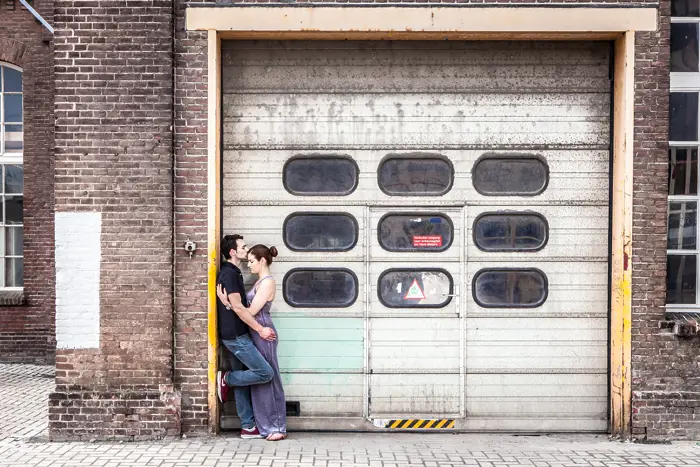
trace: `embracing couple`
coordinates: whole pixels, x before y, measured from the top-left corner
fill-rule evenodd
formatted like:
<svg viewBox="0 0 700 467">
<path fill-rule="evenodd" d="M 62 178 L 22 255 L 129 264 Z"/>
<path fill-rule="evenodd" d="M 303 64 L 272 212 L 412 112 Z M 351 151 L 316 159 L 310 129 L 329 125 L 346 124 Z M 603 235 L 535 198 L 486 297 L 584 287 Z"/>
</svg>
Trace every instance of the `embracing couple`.
<svg viewBox="0 0 700 467">
<path fill-rule="evenodd" d="M 241 438 L 265 438 L 270 441 L 278 441 L 286 438 L 286 404 L 277 357 L 277 340 L 276 331 L 271 319 L 270 310 L 276 291 L 275 281 L 270 273 L 270 266 L 277 255 L 277 248 L 258 245 L 248 249 L 241 235 L 225 235 L 222 241 L 221 249 L 225 259 L 217 278 L 217 312 L 219 333 L 222 344 L 234 355 L 232 371 L 217 373 L 217 394 L 222 403 L 226 401 L 229 388 L 233 388 L 237 410 L 242 425 Z M 240 269 L 241 263 L 245 258 L 252 273 L 259 278 L 249 293 L 245 293 L 243 277 Z"/>
</svg>

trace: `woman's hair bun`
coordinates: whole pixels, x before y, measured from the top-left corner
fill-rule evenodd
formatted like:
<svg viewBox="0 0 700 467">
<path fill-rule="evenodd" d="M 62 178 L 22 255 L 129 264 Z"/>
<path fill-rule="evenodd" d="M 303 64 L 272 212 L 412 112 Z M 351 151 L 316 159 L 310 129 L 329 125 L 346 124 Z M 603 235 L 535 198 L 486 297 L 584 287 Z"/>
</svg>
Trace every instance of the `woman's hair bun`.
<svg viewBox="0 0 700 467">
<path fill-rule="evenodd" d="M 275 246 L 271 246 L 269 249 L 272 257 L 274 258 L 278 256 L 278 251 L 276 247 Z"/>
</svg>

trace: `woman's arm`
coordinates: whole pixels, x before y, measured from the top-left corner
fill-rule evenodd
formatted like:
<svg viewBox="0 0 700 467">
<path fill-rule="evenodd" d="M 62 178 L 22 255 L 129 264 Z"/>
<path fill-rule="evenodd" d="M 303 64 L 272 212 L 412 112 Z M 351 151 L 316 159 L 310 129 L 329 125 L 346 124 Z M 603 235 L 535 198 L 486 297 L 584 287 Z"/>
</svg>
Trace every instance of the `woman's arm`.
<svg viewBox="0 0 700 467">
<path fill-rule="evenodd" d="M 270 278 L 261 282 L 254 298 L 248 309 L 249 312 L 254 316 L 261 310 L 268 301 L 272 298 L 275 291 L 275 280 Z"/>
</svg>

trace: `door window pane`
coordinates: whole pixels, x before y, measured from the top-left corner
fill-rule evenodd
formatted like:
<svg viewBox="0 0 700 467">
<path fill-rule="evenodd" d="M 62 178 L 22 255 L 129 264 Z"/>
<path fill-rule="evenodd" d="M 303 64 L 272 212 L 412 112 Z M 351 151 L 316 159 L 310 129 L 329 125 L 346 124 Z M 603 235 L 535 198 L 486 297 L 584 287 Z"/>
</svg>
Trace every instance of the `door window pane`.
<svg viewBox="0 0 700 467">
<path fill-rule="evenodd" d="M 453 279 L 447 271 L 440 269 L 389 269 L 380 276 L 377 289 L 380 302 L 385 306 L 391 308 L 442 308 L 451 302 L 453 290 Z"/>
<path fill-rule="evenodd" d="M 283 228 L 285 245 L 292 251 L 348 251 L 354 247 L 358 239 L 358 224 L 354 217 L 348 214 L 314 213 L 294 213 L 285 220 Z"/>
<path fill-rule="evenodd" d="M 698 72 L 698 23 L 673 23 L 671 26 L 671 72 Z"/>
<path fill-rule="evenodd" d="M 671 0 L 671 16 L 678 17 L 696 17 L 700 16 L 700 0 Z"/>
<path fill-rule="evenodd" d="M 487 308 L 520 308 L 537 307 L 545 303 L 548 293 L 548 286 L 547 279 L 544 273 L 537 269 L 514 269 L 485 269 L 478 272 L 474 277 L 472 290 L 474 299 L 479 306 Z"/>
<path fill-rule="evenodd" d="M 354 273 L 348 269 L 338 268 L 317 269 L 313 268 L 299 268 L 290 270 L 283 279 L 283 297 L 288 304 L 293 307 L 318 308 L 329 308 L 350 307 L 358 298 L 358 280 Z"/>
<path fill-rule="evenodd" d="M 667 263 L 667 293 L 666 304 L 696 304 L 697 277 L 697 255 L 669 255 Z"/>
<path fill-rule="evenodd" d="M 381 190 L 388 195 L 405 196 L 425 195 L 440 196 L 450 191 L 454 177 L 453 165 L 445 158 L 441 156 L 422 156 L 418 157 L 390 156 L 381 163 L 378 174 L 378 183 Z"/>
<path fill-rule="evenodd" d="M 672 92 L 670 96 L 670 141 L 697 141 L 698 137 L 698 93 L 676 92 Z"/>
<path fill-rule="evenodd" d="M 449 248 L 453 239 L 453 226 L 451 220 L 444 215 L 433 213 L 394 213 L 385 215 L 378 223 L 378 242 L 385 250 L 395 252 L 422 251 L 443 251 Z"/>
<path fill-rule="evenodd" d="M 355 162 L 349 158 L 339 157 L 296 157 L 286 163 L 283 170 L 283 183 L 286 190 L 291 194 L 303 196 L 341 196 L 350 194 L 357 188 L 359 169 Z"/>
<path fill-rule="evenodd" d="M 697 246 L 696 238 L 697 234 L 697 202 L 670 202 L 668 216 L 668 249 L 695 249 Z"/>
<path fill-rule="evenodd" d="M 545 247 L 548 237 L 548 226 L 544 217 L 536 213 L 483 213 L 474 222 L 473 233 L 475 245 L 482 251 L 537 251 Z"/>
<path fill-rule="evenodd" d="M 22 73 L 14 69 L 7 67 L 2 67 L 3 69 L 4 80 L 3 81 L 3 92 L 22 92 Z"/>
<path fill-rule="evenodd" d="M 487 155 L 478 160 L 472 171 L 472 183 L 477 192 L 486 196 L 498 196 L 509 195 L 532 196 L 542 193 L 548 184 L 549 174 L 548 166 L 542 158 L 531 156 Z"/>
<path fill-rule="evenodd" d="M 694 148 L 670 148 L 669 153 L 669 195 L 696 195 L 698 182 L 697 178 L 698 170 L 698 151 Z"/>
</svg>

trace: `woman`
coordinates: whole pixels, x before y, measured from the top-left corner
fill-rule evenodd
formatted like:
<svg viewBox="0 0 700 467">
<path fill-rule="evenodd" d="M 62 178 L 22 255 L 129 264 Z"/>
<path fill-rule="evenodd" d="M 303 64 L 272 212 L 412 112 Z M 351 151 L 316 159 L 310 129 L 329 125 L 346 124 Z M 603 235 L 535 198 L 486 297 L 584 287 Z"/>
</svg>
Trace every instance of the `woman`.
<svg viewBox="0 0 700 467">
<path fill-rule="evenodd" d="M 263 339 L 253 331 L 250 336 L 254 344 L 261 354 L 268 362 L 274 370 L 274 376 L 270 383 L 250 386 L 251 396 L 256 423 L 260 433 L 270 441 L 278 441 L 286 438 L 286 405 L 277 356 L 277 340 L 269 341 Z M 262 326 L 272 328 L 278 334 L 271 319 L 270 310 L 272 302 L 275 298 L 276 286 L 274 278 L 270 275 L 270 266 L 279 252 L 274 246 L 270 248 L 259 244 L 251 248 L 248 253 L 248 266 L 253 274 L 257 274 L 259 279 L 247 295 L 249 306 L 248 310 Z M 217 288 L 217 294 L 224 305 L 230 306 L 227 293 L 220 284 Z"/>
</svg>

